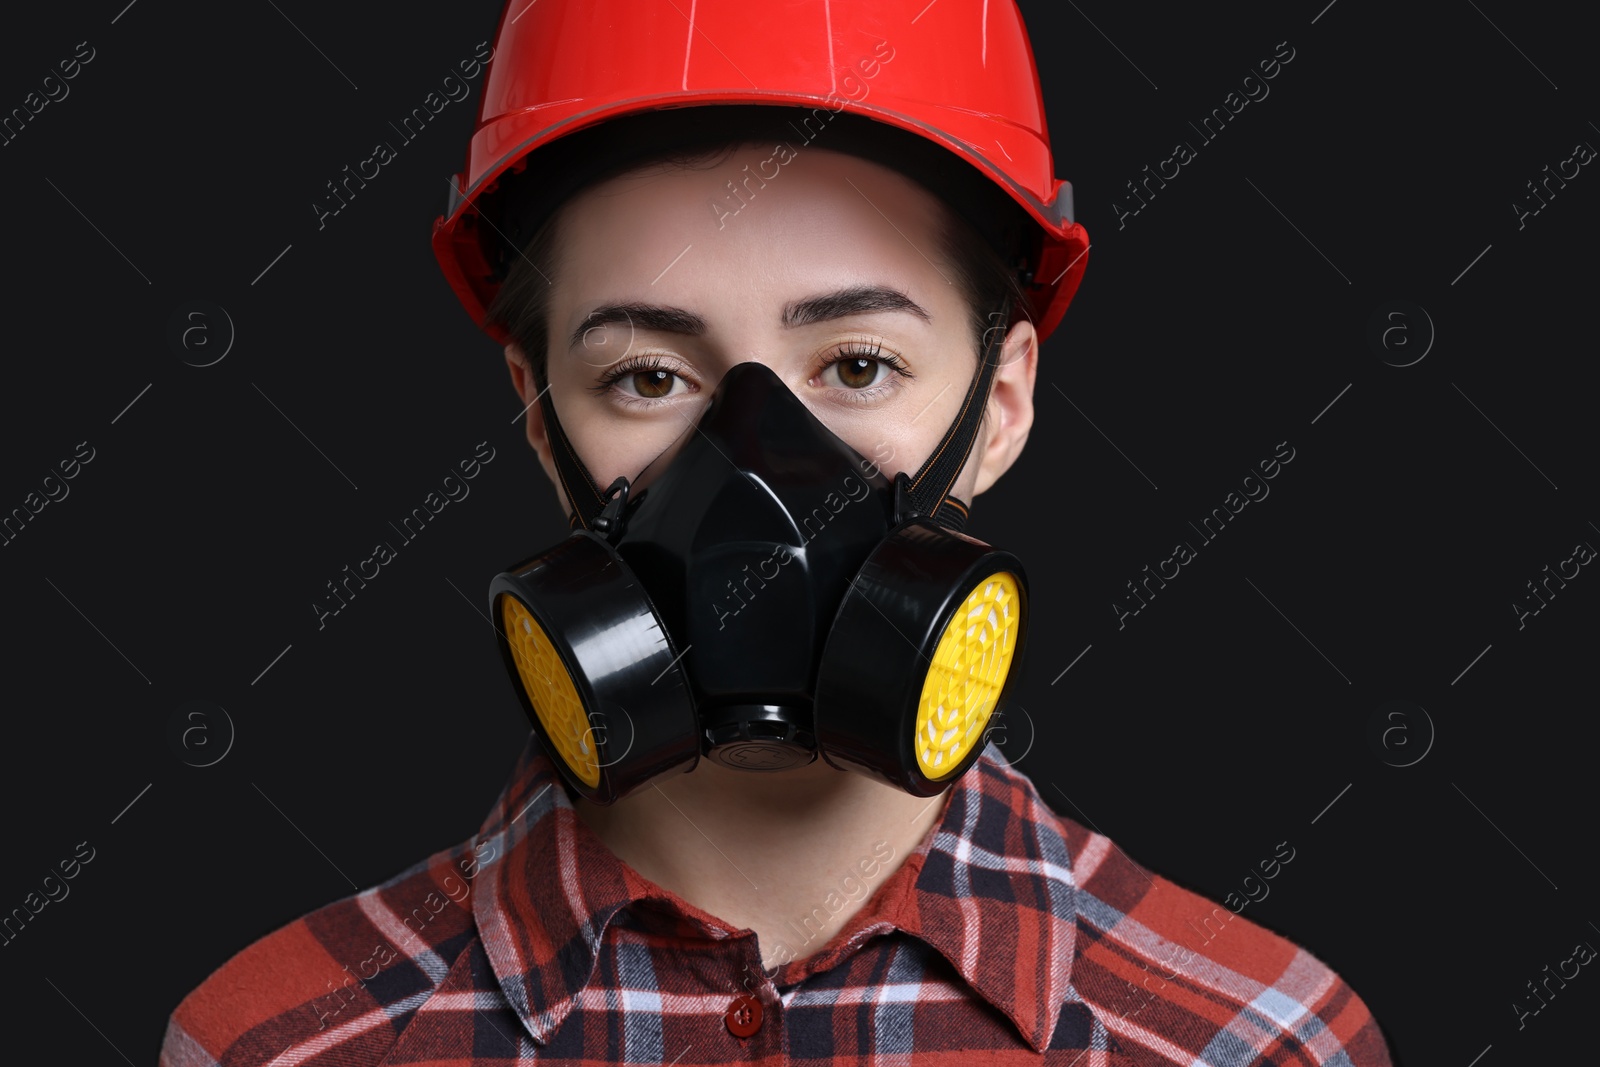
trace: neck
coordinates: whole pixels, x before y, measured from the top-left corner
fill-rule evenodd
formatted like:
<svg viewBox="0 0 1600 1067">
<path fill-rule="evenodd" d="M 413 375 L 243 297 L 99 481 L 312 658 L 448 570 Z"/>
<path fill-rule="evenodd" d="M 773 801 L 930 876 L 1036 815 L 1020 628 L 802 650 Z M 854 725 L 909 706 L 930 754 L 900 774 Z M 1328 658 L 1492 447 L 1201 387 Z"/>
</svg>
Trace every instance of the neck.
<svg viewBox="0 0 1600 1067">
<path fill-rule="evenodd" d="M 878 886 L 918 848 L 942 816 L 948 792 L 923 799 L 852 772 L 839 771 L 819 759 L 804 767 L 780 772 L 737 771 L 703 758 L 692 772 L 661 781 L 607 808 L 579 799 L 574 804 L 577 814 L 610 850 L 642 876 L 737 929 L 755 930 L 765 968 L 814 954 L 866 904 Z"/>
</svg>

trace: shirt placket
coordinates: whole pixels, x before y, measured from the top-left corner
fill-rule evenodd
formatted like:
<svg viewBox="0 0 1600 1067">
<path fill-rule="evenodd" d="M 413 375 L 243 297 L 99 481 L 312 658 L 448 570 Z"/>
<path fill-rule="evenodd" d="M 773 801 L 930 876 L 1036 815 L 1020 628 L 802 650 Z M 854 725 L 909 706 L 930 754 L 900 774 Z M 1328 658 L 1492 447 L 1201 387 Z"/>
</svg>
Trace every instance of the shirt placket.
<svg viewBox="0 0 1600 1067">
<path fill-rule="evenodd" d="M 657 913 L 634 917 L 627 908 L 607 931 L 607 936 L 656 938 L 653 954 L 660 999 L 660 1026 L 663 1064 L 726 1063 L 786 1065 L 788 1061 L 785 1022 L 778 990 L 762 968 L 756 937 L 681 916 L 674 922 Z"/>
</svg>

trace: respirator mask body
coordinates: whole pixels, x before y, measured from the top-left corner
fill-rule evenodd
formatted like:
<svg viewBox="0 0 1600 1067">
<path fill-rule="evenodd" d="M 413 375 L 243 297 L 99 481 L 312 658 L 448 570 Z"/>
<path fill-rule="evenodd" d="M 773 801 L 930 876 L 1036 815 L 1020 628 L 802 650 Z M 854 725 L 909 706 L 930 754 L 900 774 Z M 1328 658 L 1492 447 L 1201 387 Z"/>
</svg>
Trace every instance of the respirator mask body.
<svg viewBox="0 0 1600 1067">
<path fill-rule="evenodd" d="M 565 540 L 494 577 L 488 597 L 502 658 L 524 709 L 569 788 L 595 803 L 610 804 L 667 775 L 691 771 L 702 757 L 745 771 L 780 771 L 816 760 L 868 775 L 918 796 L 935 796 L 971 767 L 1000 718 L 1027 636 L 1027 584 L 1018 558 L 959 532 L 967 509 L 948 494 L 972 447 L 996 367 L 1001 330 L 993 330 L 958 417 L 918 474 L 889 476 L 831 431 L 761 362 L 731 367 L 671 461 L 600 491 L 571 448 L 546 389 L 541 401 L 559 477 L 573 507 L 574 530 Z"/>
</svg>

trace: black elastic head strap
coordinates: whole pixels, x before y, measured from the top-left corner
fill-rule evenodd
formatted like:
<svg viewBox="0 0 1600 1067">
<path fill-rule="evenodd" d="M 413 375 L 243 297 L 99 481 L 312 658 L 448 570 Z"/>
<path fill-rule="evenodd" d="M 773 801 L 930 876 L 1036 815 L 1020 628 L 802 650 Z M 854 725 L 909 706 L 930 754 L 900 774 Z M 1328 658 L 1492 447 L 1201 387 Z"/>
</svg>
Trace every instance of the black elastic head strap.
<svg viewBox="0 0 1600 1067">
<path fill-rule="evenodd" d="M 588 529 L 592 521 L 606 505 L 606 499 L 577 455 L 556 414 L 550 389 L 547 383 L 539 400 L 555 466 L 564 493 L 572 509 L 569 518 L 569 527 Z"/>
<path fill-rule="evenodd" d="M 1008 299 L 994 319 L 999 324 L 986 330 L 980 365 L 971 382 L 958 415 L 933 452 L 910 480 L 908 494 L 916 511 L 931 517 L 941 525 L 957 530 L 964 528 L 969 509 L 967 504 L 949 495 L 974 446 L 1001 359 L 1009 321 L 1010 303 Z"/>
</svg>

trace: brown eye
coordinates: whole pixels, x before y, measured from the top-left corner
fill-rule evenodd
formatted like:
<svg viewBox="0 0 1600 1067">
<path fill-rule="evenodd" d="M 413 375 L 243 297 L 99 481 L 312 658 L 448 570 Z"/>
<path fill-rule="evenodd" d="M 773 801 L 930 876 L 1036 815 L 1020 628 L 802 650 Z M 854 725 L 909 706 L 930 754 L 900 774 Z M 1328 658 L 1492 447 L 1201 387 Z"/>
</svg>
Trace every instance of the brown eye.
<svg viewBox="0 0 1600 1067">
<path fill-rule="evenodd" d="M 882 348 L 877 342 L 870 344 L 853 344 L 838 350 L 823 368 L 820 378 L 823 383 L 858 395 L 847 398 L 853 400 L 875 400 L 896 384 L 892 379 L 912 379 L 914 375 L 899 356 Z"/>
<path fill-rule="evenodd" d="M 649 399 L 663 398 L 669 395 L 672 391 L 676 375 L 664 369 L 652 369 L 634 373 L 631 378 L 634 389 L 638 396 Z"/>
<path fill-rule="evenodd" d="M 672 369 L 676 364 L 645 357 L 636 357 L 631 360 L 625 360 L 613 367 L 589 389 L 596 394 L 623 406 L 644 404 L 648 407 L 652 401 L 668 399 L 693 392 L 696 388 L 685 374 Z"/>
<path fill-rule="evenodd" d="M 870 358 L 856 357 L 843 359 L 833 364 L 841 384 L 850 389 L 863 389 L 871 386 L 877 382 L 881 361 Z"/>
</svg>

